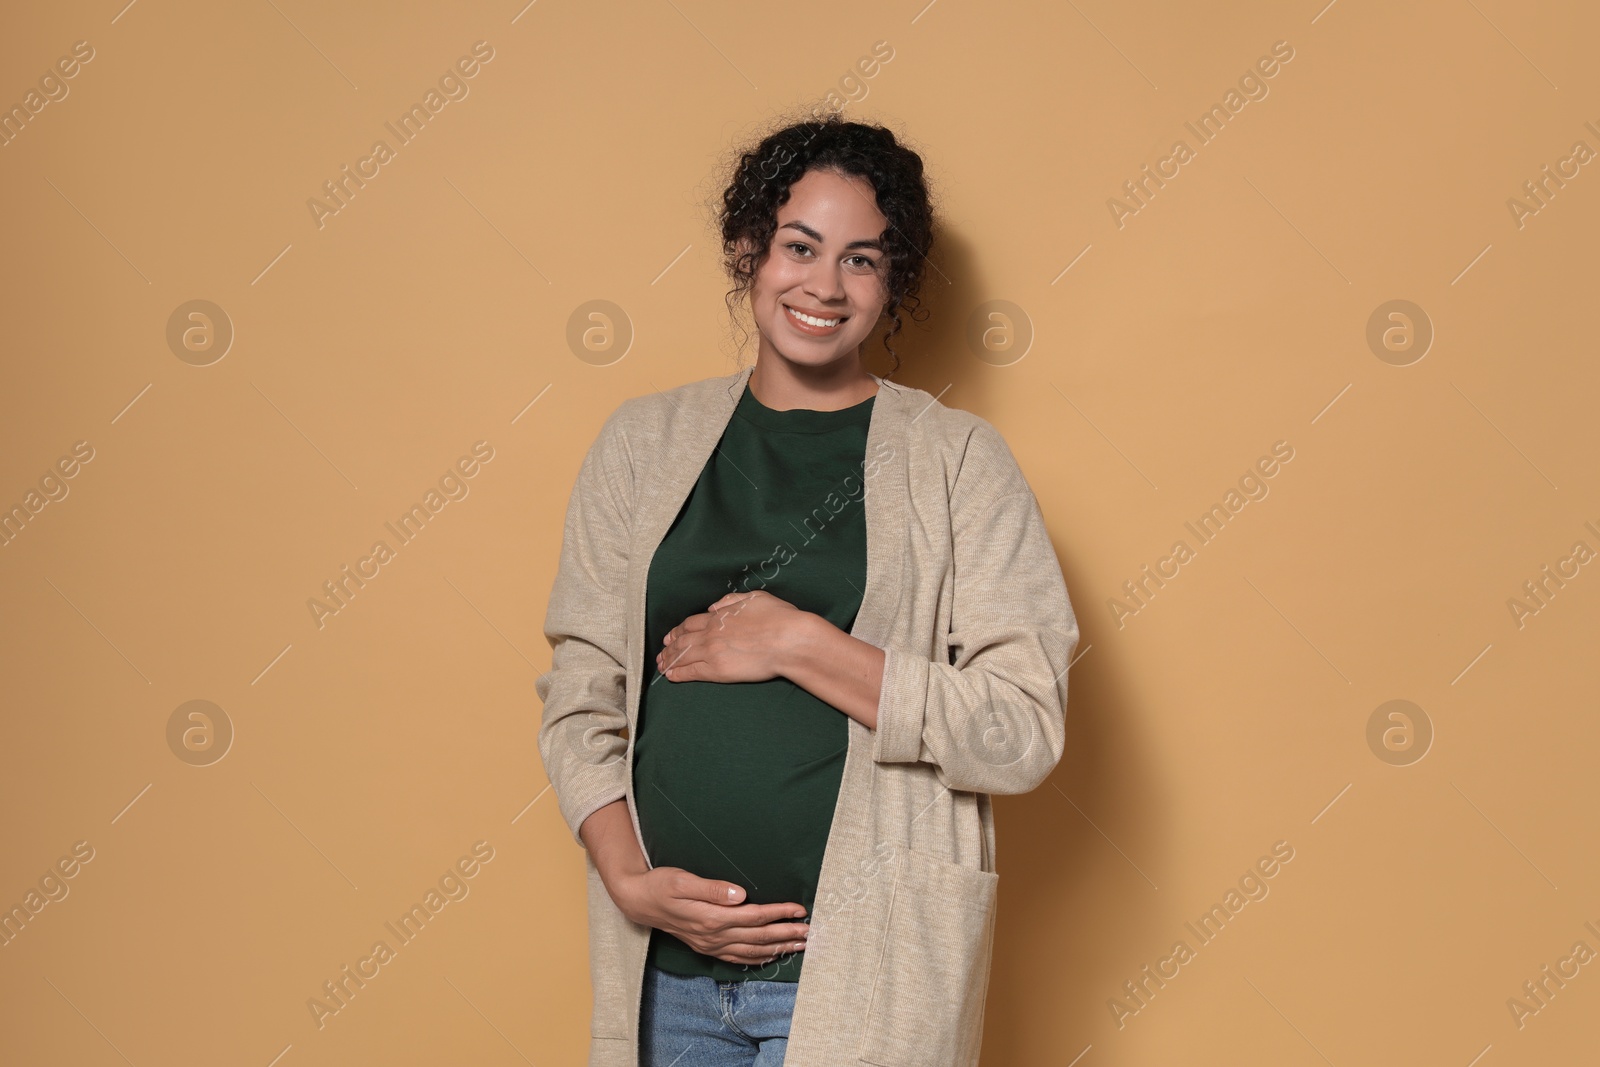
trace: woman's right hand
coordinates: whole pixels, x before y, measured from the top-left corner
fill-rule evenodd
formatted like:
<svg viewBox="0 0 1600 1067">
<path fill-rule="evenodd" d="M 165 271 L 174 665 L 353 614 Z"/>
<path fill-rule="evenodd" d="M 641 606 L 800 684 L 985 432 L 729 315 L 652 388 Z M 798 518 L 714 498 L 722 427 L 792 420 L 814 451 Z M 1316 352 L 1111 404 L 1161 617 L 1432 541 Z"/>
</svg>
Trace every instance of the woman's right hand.
<svg viewBox="0 0 1600 1067">
<path fill-rule="evenodd" d="M 657 867 L 621 878 L 614 894 L 619 909 L 633 922 L 668 932 L 701 953 L 736 964 L 763 964 L 787 953 L 803 950 L 810 924 L 799 920 L 805 909 L 797 903 L 749 904 L 732 902 L 730 888 L 743 900 L 745 891 L 731 882 L 700 877 L 680 867 Z"/>
</svg>

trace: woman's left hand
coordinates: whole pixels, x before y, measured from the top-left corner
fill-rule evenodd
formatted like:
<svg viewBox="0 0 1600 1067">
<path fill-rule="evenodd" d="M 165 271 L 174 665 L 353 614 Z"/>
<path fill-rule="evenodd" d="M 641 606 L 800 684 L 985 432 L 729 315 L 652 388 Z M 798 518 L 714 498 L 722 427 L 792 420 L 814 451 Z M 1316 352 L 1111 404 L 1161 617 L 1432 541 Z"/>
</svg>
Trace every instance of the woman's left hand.
<svg viewBox="0 0 1600 1067">
<path fill-rule="evenodd" d="M 657 655 L 657 669 L 670 681 L 761 682 L 781 676 L 780 666 L 793 640 L 798 637 L 804 619 L 810 614 L 763 589 L 744 593 L 730 593 L 710 605 L 707 612 L 690 616 L 665 635 L 663 648 Z"/>
</svg>

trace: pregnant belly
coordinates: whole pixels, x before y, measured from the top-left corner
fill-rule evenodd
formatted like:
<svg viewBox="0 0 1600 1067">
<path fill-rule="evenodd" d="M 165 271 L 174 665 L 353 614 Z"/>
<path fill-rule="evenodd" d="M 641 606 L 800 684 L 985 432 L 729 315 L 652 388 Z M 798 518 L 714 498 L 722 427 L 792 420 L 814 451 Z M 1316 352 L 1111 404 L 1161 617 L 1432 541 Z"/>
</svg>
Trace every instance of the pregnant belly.
<svg viewBox="0 0 1600 1067">
<path fill-rule="evenodd" d="M 723 879 L 744 887 L 750 903 L 797 902 L 810 908 L 835 808 L 848 742 L 847 721 L 842 714 L 782 679 L 766 695 L 753 692 L 766 684 L 675 683 L 665 694 L 653 695 L 643 715 L 634 754 L 634 795 L 647 854 L 652 865 L 678 867 L 705 878 Z"/>
</svg>

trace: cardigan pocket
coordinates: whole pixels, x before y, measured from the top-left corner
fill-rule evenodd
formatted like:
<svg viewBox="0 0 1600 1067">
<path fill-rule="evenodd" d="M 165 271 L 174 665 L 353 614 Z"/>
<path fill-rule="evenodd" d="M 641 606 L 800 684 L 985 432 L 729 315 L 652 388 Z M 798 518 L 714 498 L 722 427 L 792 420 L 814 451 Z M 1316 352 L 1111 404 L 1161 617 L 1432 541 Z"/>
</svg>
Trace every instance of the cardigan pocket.
<svg viewBox="0 0 1600 1067">
<path fill-rule="evenodd" d="M 999 873 L 984 871 L 901 846 L 882 948 L 859 1052 L 861 1061 L 883 1067 L 924 1067 L 976 1064 L 989 972 Z"/>
</svg>

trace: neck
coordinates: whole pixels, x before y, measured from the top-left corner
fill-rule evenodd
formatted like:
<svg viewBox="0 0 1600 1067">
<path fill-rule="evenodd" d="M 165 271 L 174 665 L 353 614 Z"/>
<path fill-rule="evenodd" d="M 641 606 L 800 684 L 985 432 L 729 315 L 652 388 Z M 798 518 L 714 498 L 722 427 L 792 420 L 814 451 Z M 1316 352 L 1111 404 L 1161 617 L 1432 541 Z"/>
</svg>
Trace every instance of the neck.
<svg viewBox="0 0 1600 1067">
<path fill-rule="evenodd" d="M 802 366 L 778 357 L 769 358 L 759 354 L 749 379 L 749 387 L 756 400 L 773 410 L 805 409 L 826 411 L 843 409 L 861 403 L 878 392 L 879 382 L 862 367 L 858 358 L 841 359 L 822 367 Z"/>
</svg>

